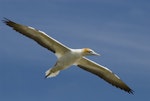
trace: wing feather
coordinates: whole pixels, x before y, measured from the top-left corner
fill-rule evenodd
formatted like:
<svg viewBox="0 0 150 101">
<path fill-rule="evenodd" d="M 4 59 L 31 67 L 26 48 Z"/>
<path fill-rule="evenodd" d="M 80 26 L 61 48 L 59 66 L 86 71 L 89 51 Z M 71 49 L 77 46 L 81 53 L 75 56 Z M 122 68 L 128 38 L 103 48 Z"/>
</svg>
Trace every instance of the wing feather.
<svg viewBox="0 0 150 101">
<path fill-rule="evenodd" d="M 119 77 L 110 70 L 109 69 L 94 62 L 84 57 L 85 58 L 83 58 L 78 62 L 78 66 L 82 69 L 83 69 L 96 75 L 103 79 L 114 86 L 116 86 L 116 87 L 121 89 L 129 93 L 132 93 L 133 95 L 133 90 L 128 87 Z"/>
<path fill-rule="evenodd" d="M 5 18 L 6 19 L 2 21 L 7 25 L 11 27 L 18 32 L 36 41 L 37 43 L 46 48 L 54 53 L 61 55 L 65 54 L 67 52 L 71 50 L 66 46 L 62 44 L 56 40 L 49 36 L 45 33 L 39 30 L 37 30 L 31 27 L 22 25 L 14 22 L 10 20 Z"/>
</svg>

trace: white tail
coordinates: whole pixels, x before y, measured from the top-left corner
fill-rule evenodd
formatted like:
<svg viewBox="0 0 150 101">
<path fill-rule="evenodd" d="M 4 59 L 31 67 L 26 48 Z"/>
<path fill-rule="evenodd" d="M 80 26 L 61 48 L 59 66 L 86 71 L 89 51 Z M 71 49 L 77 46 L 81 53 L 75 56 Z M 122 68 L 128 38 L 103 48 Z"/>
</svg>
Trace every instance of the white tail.
<svg viewBox="0 0 150 101">
<path fill-rule="evenodd" d="M 52 68 L 51 68 L 45 72 L 46 78 L 49 78 L 54 77 L 58 75 L 60 71 L 52 72 L 51 71 Z"/>
</svg>

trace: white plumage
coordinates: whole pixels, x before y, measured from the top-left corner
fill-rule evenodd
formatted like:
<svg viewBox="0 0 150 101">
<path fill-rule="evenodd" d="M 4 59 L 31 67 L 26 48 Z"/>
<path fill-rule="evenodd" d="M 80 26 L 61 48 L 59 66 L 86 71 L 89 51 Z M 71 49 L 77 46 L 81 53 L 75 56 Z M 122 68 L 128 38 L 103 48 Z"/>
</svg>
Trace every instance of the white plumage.
<svg viewBox="0 0 150 101">
<path fill-rule="evenodd" d="M 65 69 L 73 65 L 76 65 L 82 69 L 92 73 L 103 79 L 114 86 L 123 90 L 129 93 L 132 93 L 133 95 L 133 90 L 128 87 L 119 77 L 110 70 L 107 68 L 96 63 L 95 62 L 88 59 L 84 56 L 93 55 L 99 55 L 91 49 L 87 48 L 79 49 L 72 49 L 66 46 L 49 36 L 45 33 L 43 31 L 37 30 L 32 27 L 25 26 L 14 22 L 7 19 L 3 20 L 3 22 L 7 25 L 11 27 L 15 30 L 24 35 L 34 40 L 42 46 L 53 52 L 57 57 L 58 59 L 56 63 L 53 68 L 50 68 L 50 69 L 46 71 L 46 78 L 53 77 L 59 74 L 60 71 Z"/>
</svg>

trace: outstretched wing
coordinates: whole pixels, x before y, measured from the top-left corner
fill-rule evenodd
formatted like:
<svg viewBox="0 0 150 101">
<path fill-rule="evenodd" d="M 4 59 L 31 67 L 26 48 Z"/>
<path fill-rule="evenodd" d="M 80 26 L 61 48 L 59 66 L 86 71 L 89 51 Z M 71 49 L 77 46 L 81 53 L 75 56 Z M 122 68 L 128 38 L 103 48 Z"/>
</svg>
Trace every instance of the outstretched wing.
<svg viewBox="0 0 150 101">
<path fill-rule="evenodd" d="M 120 78 L 107 68 L 96 63 L 84 57 L 85 58 L 83 58 L 78 62 L 77 66 L 78 66 L 83 69 L 96 75 L 103 79 L 114 86 L 116 86 L 116 87 L 121 89 L 129 93 L 132 93 L 133 94 L 132 88 L 131 90 Z"/>
<path fill-rule="evenodd" d="M 46 48 L 56 54 L 57 58 L 58 57 L 64 54 L 69 51 L 70 51 L 70 49 L 56 40 L 49 36 L 45 33 L 39 30 L 37 30 L 31 27 L 22 25 L 14 22 L 10 20 L 5 18 L 6 19 L 2 21 L 7 25 L 11 27 L 18 32 L 34 40 L 42 46 Z"/>
</svg>

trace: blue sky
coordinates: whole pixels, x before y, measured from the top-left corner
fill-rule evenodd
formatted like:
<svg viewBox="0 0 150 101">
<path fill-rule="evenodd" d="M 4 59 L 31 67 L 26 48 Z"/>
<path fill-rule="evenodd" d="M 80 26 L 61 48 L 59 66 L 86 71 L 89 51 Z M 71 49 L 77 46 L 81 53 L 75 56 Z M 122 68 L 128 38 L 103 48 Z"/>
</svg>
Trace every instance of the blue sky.
<svg viewBox="0 0 150 101">
<path fill-rule="evenodd" d="M 57 77 L 49 79 L 44 79 L 45 71 L 54 65 L 56 61 L 55 55 L 39 45 L 34 41 L 19 34 L 1 22 L 0 25 L 0 48 L 1 46 L 0 55 L 0 100 L 3 101 L 54 101 L 65 101 L 69 100 L 74 101 L 100 101 L 98 100 L 106 101 L 110 100 L 115 101 L 142 101 L 149 100 L 150 82 L 149 78 L 150 76 L 150 39 L 149 41 L 150 33 L 150 9 L 150 0 L 0 0 L 0 16 L 1 20 L 5 17 L 22 24 L 31 26 L 41 30 L 66 45 L 72 48 L 76 48 L 89 47 L 102 55 L 99 57 L 87 57 L 108 68 L 115 73 L 136 92 L 133 96 L 110 85 L 101 79 L 89 73 L 84 71 L 77 67 L 73 66 L 70 68 L 61 72 Z"/>
</svg>

